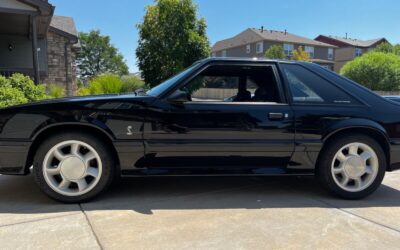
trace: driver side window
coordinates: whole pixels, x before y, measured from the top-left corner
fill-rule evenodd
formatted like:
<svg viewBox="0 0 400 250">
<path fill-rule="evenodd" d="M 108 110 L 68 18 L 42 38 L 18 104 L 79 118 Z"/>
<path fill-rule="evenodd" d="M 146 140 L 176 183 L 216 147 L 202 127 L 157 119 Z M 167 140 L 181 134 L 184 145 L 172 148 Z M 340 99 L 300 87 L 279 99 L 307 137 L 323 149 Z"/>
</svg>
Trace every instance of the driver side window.
<svg viewBox="0 0 400 250">
<path fill-rule="evenodd" d="M 239 77 L 229 76 L 215 76 L 199 75 L 186 87 L 190 94 L 193 101 L 226 101 L 233 96 L 237 94 L 239 83 Z"/>
<path fill-rule="evenodd" d="M 278 103 L 280 100 L 277 84 L 272 66 L 251 66 L 229 65 L 214 65 L 205 69 L 179 91 L 184 91 L 189 94 L 189 99 L 194 102 L 267 102 Z"/>
</svg>

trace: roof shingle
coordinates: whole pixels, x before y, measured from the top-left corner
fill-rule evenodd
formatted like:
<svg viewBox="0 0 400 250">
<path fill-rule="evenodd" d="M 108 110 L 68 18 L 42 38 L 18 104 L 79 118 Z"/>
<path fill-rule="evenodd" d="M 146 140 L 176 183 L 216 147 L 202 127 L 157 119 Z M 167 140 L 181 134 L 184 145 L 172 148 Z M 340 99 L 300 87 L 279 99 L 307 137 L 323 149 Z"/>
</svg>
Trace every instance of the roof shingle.
<svg viewBox="0 0 400 250">
<path fill-rule="evenodd" d="M 51 21 L 50 26 L 51 27 L 60 31 L 64 32 L 77 38 L 78 38 L 78 34 L 74 21 L 72 17 L 60 16 L 53 16 Z"/>
<path fill-rule="evenodd" d="M 291 43 L 295 44 L 316 46 L 327 47 L 335 48 L 336 46 L 314 40 L 310 39 L 287 32 L 283 31 L 265 30 L 267 29 L 262 30 L 258 29 L 250 28 L 231 38 L 219 41 L 213 46 L 212 51 L 218 51 L 223 50 L 229 48 L 241 46 L 250 43 L 262 41 L 283 42 Z"/>
<path fill-rule="evenodd" d="M 340 42 L 345 43 L 352 46 L 361 47 L 369 47 L 374 45 L 379 42 L 383 40 L 386 41 L 386 39 L 382 37 L 383 38 L 379 38 L 367 40 L 362 40 L 350 38 L 346 38 L 337 36 L 332 36 L 322 35 L 320 36 L 324 36 L 328 38 L 336 40 Z"/>
</svg>

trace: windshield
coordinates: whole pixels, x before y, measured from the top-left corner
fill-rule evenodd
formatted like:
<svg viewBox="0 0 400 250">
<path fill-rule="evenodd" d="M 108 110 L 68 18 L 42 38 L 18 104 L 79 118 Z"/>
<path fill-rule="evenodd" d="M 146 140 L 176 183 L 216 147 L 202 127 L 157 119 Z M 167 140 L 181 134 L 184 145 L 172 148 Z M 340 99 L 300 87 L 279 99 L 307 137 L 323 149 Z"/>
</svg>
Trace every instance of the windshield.
<svg viewBox="0 0 400 250">
<path fill-rule="evenodd" d="M 171 87 L 175 84 L 175 82 L 179 80 L 184 77 L 196 67 L 200 64 L 198 63 L 196 63 L 191 66 L 178 74 L 172 77 L 158 85 L 154 87 L 145 93 L 148 95 L 156 97 L 158 96 Z"/>
</svg>

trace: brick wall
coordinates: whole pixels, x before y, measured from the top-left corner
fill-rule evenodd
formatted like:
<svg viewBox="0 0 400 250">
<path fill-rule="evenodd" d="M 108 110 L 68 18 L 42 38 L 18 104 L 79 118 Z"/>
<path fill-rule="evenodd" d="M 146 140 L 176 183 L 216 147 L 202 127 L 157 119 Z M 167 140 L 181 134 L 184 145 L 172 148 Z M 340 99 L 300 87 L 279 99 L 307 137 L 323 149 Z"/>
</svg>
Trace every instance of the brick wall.
<svg viewBox="0 0 400 250">
<path fill-rule="evenodd" d="M 54 83 L 59 85 L 65 88 L 67 94 L 71 95 L 75 92 L 76 88 L 76 68 L 74 63 L 75 61 L 76 52 L 73 48 L 74 45 L 68 44 L 67 49 L 68 71 L 68 75 L 66 75 L 65 52 L 65 44 L 68 43 L 68 39 L 65 37 L 57 34 L 53 32 L 49 31 L 47 35 L 47 50 L 48 72 L 47 76 L 43 78 L 42 82 L 46 84 Z M 68 89 L 71 85 L 72 89 Z"/>
</svg>

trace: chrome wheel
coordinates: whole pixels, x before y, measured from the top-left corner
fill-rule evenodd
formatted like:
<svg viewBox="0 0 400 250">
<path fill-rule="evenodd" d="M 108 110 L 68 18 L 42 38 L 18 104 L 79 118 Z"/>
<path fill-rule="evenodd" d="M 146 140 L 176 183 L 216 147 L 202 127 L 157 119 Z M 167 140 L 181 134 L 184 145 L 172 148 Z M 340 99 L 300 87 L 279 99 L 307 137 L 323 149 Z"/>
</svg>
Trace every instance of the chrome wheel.
<svg viewBox="0 0 400 250">
<path fill-rule="evenodd" d="M 69 140 L 57 144 L 48 151 L 43 162 L 43 174 L 46 182 L 54 191 L 60 194 L 68 196 L 77 196 L 85 194 L 94 188 L 99 181 L 102 174 L 102 163 L 99 155 L 93 147 L 81 141 L 73 140 Z"/>
<path fill-rule="evenodd" d="M 337 185 L 344 190 L 351 192 L 359 192 L 369 187 L 373 182 L 378 174 L 379 166 L 378 158 L 374 150 L 368 145 L 363 143 L 355 142 L 356 143 L 351 143 L 344 146 L 336 153 L 333 159 L 331 167 L 331 171 L 334 180 Z"/>
</svg>

